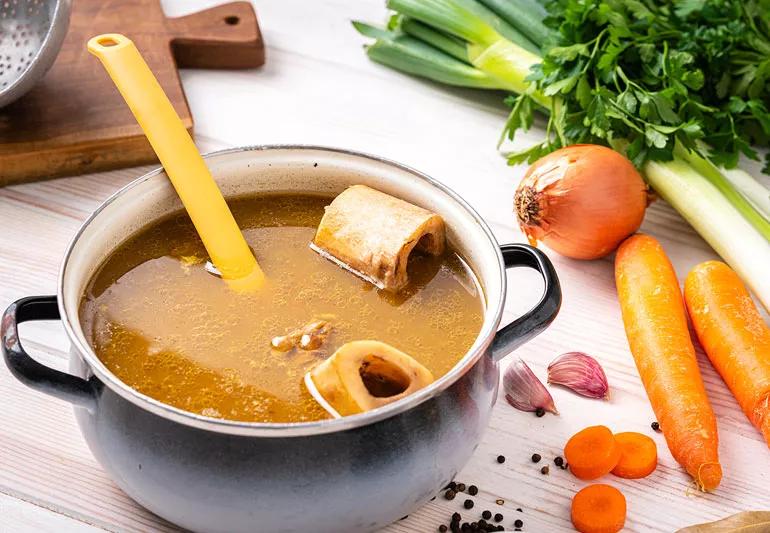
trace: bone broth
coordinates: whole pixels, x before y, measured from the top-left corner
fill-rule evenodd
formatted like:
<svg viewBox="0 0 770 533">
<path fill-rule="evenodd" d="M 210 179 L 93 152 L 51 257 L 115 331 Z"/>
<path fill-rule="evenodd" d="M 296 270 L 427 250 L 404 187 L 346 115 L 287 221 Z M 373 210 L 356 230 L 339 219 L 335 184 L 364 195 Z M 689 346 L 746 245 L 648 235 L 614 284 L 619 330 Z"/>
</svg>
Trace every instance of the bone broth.
<svg viewBox="0 0 770 533">
<path fill-rule="evenodd" d="M 194 413 L 231 420 L 269 422 L 302 422 L 330 417 L 307 390 L 302 377 L 320 365 L 344 343 L 362 340 L 378 340 L 410 355 L 437 378 L 446 373 L 469 349 L 482 326 L 482 300 L 473 275 L 450 246 L 440 256 L 412 253 L 408 265 L 408 284 L 398 292 L 381 291 L 312 251 L 308 246 L 331 198 L 311 195 L 269 195 L 236 199 L 230 205 L 238 223 L 267 276 L 267 284 L 257 292 L 239 293 L 205 269 L 206 253 L 186 213 L 179 212 L 147 228 L 119 247 L 101 266 L 89 284 L 80 311 L 85 333 L 101 361 L 127 385 L 157 400 Z M 383 383 L 365 374 L 362 366 L 361 377 L 375 397 L 405 389 L 407 384 Z M 369 357 L 366 368 L 378 368 Z"/>
</svg>

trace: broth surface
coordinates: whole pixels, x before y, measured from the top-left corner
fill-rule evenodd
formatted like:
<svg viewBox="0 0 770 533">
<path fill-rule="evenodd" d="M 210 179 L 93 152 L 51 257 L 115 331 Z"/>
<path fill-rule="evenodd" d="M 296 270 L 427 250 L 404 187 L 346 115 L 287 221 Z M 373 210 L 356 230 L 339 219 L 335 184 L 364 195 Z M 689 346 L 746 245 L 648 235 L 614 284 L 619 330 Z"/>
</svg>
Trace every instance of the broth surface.
<svg viewBox="0 0 770 533">
<path fill-rule="evenodd" d="M 229 204 L 269 281 L 262 290 L 249 294 L 239 294 L 229 289 L 224 281 L 205 271 L 206 252 L 185 212 L 177 213 L 147 228 L 122 245 L 105 261 L 89 284 L 79 311 L 85 335 L 104 364 L 127 385 L 160 401 L 194 413 L 233 420 L 267 422 L 298 422 L 329 418 L 310 396 L 302 382 L 304 373 L 348 341 L 366 339 L 381 340 L 413 356 L 433 373 L 436 379 L 449 371 L 471 346 L 482 326 L 482 299 L 472 274 L 457 255 L 450 251 L 438 258 L 416 255 L 409 260 L 410 285 L 397 296 L 383 292 L 317 255 L 308 247 L 330 198 L 311 195 L 267 195 L 234 200 Z M 270 340 L 317 319 L 328 319 L 334 329 L 319 350 L 281 352 L 271 348 Z"/>
</svg>

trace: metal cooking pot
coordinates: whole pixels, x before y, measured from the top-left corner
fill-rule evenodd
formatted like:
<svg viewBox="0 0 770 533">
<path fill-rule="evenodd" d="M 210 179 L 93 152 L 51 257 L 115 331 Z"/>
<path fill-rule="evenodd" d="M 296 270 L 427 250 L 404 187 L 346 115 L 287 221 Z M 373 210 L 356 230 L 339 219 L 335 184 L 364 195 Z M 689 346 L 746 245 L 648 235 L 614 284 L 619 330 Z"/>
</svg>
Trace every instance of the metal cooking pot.
<svg viewBox="0 0 770 533">
<path fill-rule="evenodd" d="M 136 501 L 158 515 L 187 529 L 210 532 L 263 531 L 361 532 L 377 529 L 414 511 L 447 484 L 466 463 L 481 439 L 497 395 L 500 359 L 544 330 L 558 312 L 562 294 L 552 265 L 543 253 L 522 243 L 499 246 L 485 222 L 454 192 L 419 172 L 390 161 L 350 151 L 304 146 L 269 146 L 226 150 L 209 155 L 206 160 L 227 198 L 262 192 L 310 191 L 335 195 L 351 184 L 365 184 L 442 214 L 447 224 L 449 240 L 470 264 L 484 292 L 485 318 L 477 340 L 455 367 L 428 387 L 397 402 L 369 412 L 340 419 L 291 424 L 236 422 L 205 417 L 168 406 L 127 387 L 100 362 L 84 336 L 77 311 L 88 281 L 102 261 L 127 238 L 151 222 L 182 207 L 162 168 L 146 174 L 113 195 L 84 223 L 69 246 L 60 271 L 58 295 L 24 298 L 12 304 L 2 317 L 2 350 L 8 367 L 18 379 L 33 388 L 73 403 L 76 418 L 90 449 L 119 486 Z M 61 319 L 71 342 L 69 375 L 47 367 L 31 358 L 20 346 L 16 324 L 27 321 Z M 544 295 L 530 312 L 499 330 L 506 291 L 506 268 L 524 266 L 538 270 L 544 278 Z"/>
</svg>

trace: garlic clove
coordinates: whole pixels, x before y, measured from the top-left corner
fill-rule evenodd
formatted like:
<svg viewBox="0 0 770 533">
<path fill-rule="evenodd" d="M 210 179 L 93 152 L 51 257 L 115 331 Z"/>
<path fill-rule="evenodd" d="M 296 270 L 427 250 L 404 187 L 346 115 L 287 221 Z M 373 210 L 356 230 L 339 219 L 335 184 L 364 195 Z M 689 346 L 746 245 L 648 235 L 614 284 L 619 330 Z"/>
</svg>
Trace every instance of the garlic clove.
<svg viewBox="0 0 770 533">
<path fill-rule="evenodd" d="M 558 415 L 552 396 L 543 384 L 525 362 L 520 358 L 510 363 L 503 376 L 503 388 L 506 400 L 515 408 L 524 411 L 535 412 L 541 409 Z"/>
<path fill-rule="evenodd" d="M 609 399 L 610 394 L 608 382 L 605 372 L 596 359 L 582 352 L 568 352 L 555 359 L 548 367 L 548 383 L 563 386 L 583 396 L 600 399 Z"/>
</svg>

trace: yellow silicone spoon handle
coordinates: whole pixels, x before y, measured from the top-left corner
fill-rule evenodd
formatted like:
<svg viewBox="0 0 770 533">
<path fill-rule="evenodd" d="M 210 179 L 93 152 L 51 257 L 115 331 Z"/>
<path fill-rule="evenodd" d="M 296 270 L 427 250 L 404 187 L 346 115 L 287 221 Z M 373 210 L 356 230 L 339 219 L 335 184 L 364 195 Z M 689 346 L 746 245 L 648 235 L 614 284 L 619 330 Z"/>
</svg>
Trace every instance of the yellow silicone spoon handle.
<svg viewBox="0 0 770 533">
<path fill-rule="evenodd" d="M 165 93 L 132 41 L 121 34 L 103 34 L 88 40 L 88 50 L 100 60 L 128 105 L 152 146 L 189 215 L 212 261 L 225 279 L 236 281 L 239 288 L 255 288 L 262 283 L 264 276 L 209 170 Z"/>
</svg>

